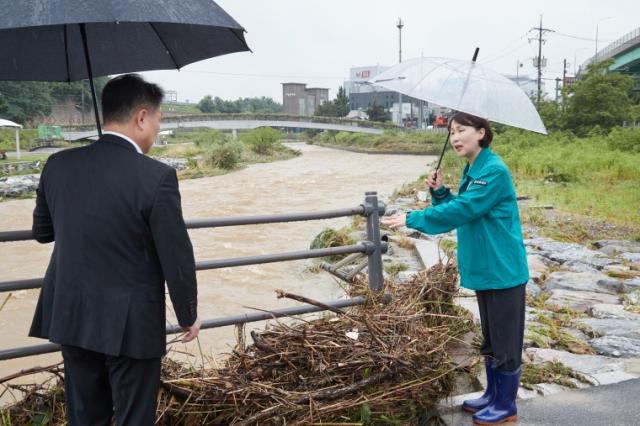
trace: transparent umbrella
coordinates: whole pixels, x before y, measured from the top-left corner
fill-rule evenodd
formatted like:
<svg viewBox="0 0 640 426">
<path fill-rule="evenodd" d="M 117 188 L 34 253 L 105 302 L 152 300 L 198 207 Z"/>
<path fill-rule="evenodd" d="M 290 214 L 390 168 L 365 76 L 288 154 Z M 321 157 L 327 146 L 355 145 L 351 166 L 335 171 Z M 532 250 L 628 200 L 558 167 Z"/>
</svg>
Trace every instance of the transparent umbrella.
<svg viewBox="0 0 640 426">
<path fill-rule="evenodd" d="M 370 83 L 409 96 L 445 107 L 475 115 L 496 122 L 540 133 L 547 134 L 546 129 L 536 109 L 530 99 L 518 85 L 504 76 L 475 62 L 477 50 L 472 61 L 434 57 L 423 57 L 405 61 L 376 76 Z"/>
</svg>

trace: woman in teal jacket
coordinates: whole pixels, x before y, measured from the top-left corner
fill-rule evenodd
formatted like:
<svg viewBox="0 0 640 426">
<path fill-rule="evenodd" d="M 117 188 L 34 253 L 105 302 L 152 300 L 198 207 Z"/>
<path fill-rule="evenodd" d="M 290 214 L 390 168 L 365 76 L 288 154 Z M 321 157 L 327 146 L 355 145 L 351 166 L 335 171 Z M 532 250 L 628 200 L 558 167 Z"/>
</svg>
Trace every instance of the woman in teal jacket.
<svg viewBox="0 0 640 426">
<path fill-rule="evenodd" d="M 427 180 L 432 198 L 432 208 L 384 218 L 382 223 L 393 228 L 405 226 L 430 234 L 440 234 L 456 229 L 458 242 L 458 265 L 461 286 L 476 291 L 481 319 L 483 341 L 480 352 L 484 355 L 488 387 L 480 399 L 464 401 L 462 409 L 475 413 L 473 419 L 475 424 L 495 424 L 514 420 L 518 417 L 515 402 L 520 377 L 525 313 L 525 286 L 528 280 L 528 269 L 515 192 L 510 173 L 503 161 L 489 148 L 493 134 L 488 120 L 464 113 L 456 113 L 449 122 L 450 142 L 457 155 L 469 160 L 463 172 L 457 195 L 441 184 L 440 170 Z"/>
</svg>

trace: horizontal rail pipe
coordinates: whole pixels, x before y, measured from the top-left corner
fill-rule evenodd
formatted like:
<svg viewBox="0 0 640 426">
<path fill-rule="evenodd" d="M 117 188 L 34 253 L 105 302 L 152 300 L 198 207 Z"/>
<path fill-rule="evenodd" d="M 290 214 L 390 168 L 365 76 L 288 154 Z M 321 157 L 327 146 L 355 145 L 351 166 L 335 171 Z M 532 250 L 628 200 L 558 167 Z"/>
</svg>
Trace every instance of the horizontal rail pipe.
<svg viewBox="0 0 640 426">
<path fill-rule="evenodd" d="M 205 270 L 270 263 L 295 260 L 299 260 L 355 253 L 370 253 L 374 248 L 368 241 L 353 245 L 291 252 L 263 255 L 224 259 L 209 260 L 196 262 L 196 270 Z M 41 287 L 43 282 L 44 278 L 29 279 L 0 282 L 0 293 L 5 292 L 33 289 Z M 386 252 L 387 247 L 386 243 L 382 243 L 383 252 Z"/>
<path fill-rule="evenodd" d="M 186 220 L 186 227 L 189 229 L 195 229 L 211 227 L 218 227 L 277 223 L 286 222 L 307 221 L 349 216 L 361 215 L 365 215 L 365 207 L 362 205 L 356 207 L 308 213 L 297 213 L 232 217 Z M 8 242 L 30 240 L 34 239 L 33 235 L 31 230 L 17 230 L 0 232 L 0 242 Z M 385 206 L 381 205 L 379 214 L 383 215 Z"/>
<path fill-rule="evenodd" d="M 209 329 L 227 326 L 261 321 L 270 319 L 325 311 L 325 309 L 319 306 L 304 304 L 306 305 L 278 309 L 261 312 L 243 314 L 206 320 L 202 322 L 201 329 Z M 3 350 L 0 350 L 0 361 L 44 354 L 56 352 L 60 350 L 60 345 L 52 343 L 43 344 Z M 340 299 L 322 303 L 335 308 L 341 308 L 365 304 L 368 299 L 364 296 L 359 296 L 349 299 Z M 173 325 L 166 328 L 166 334 L 175 334 L 183 332 L 182 327 Z M 385 294 L 381 301 L 388 303 L 391 299 L 390 295 Z"/>
</svg>

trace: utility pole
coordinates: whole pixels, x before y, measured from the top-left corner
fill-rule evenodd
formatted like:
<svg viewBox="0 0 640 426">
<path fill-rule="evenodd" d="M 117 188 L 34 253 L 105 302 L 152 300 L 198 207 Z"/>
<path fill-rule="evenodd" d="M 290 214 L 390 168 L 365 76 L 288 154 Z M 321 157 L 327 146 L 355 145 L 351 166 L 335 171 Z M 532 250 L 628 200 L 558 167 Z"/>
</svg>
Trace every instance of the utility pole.
<svg viewBox="0 0 640 426">
<path fill-rule="evenodd" d="M 563 61 L 563 73 L 562 84 L 562 88 L 563 90 L 566 83 L 567 67 L 567 62 L 566 57 Z M 564 98 L 564 92 L 562 96 L 562 102 L 564 108 L 565 99 Z"/>
<path fill-rule="evenodd" d="M 404 26 L 404 22 L 399 17 L 396 25 L 399 31 L 399 63 L 403 62 L 402 61 L 402 29 Z M 402 112 L 402 95 L 399 91 L 398 103 L 399 107 L 398 121 L 399 127 L 403 127 Z"/>
<path fill-rule="evenodd" d="M 548 29 L 543 27 L 542 22 L 542 15 L 540 15 L 540 22 L 539 27 L 534 27 L 529 31 L 537 31 L 538 33 L 537 42 L 538 40 L 538 56 L 535 64 L 537 68 L 537 103 L 539 106 L 541 99 L 541 91 L 542 69 L 542 44 L 546 43 L 546 39 L 541 38 L 548 32 L 552 32 L 555 30 Z M 533 39 L 529 39 L 530 42 Z"/>
<path fill-rule="evenodd" d="M 556 105 L 557 105 L 559 101 L 560 83 L 561 80 L 558 76 L 555 80 L 556 84 L 555 91 L 555 99 Z"/>
</svg>

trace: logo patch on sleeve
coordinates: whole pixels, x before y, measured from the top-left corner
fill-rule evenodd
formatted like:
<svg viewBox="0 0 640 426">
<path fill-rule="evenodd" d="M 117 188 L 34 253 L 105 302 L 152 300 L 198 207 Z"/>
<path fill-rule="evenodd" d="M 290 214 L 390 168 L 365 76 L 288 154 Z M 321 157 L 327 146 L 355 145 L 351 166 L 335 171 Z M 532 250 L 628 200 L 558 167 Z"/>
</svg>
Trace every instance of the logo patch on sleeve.
<svg viewBox="0 0 640 426">
<path fill-rule="evenodd" d="M 474 180 L 473 182 L 474 184 L 483 185 L 487 185 L 487 182 L 482 180 Z"/>
</svg>

